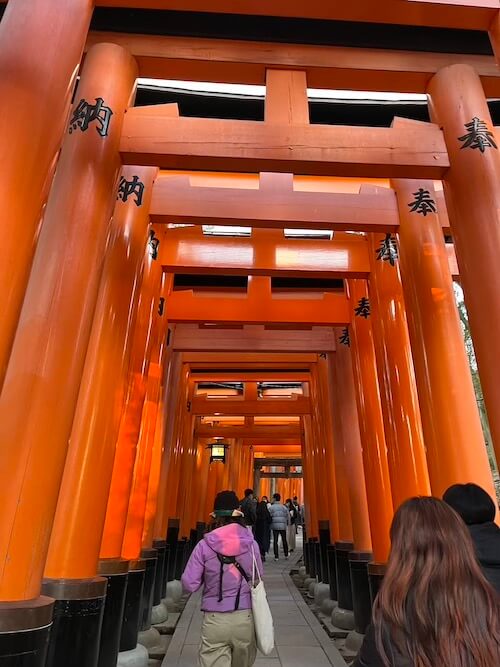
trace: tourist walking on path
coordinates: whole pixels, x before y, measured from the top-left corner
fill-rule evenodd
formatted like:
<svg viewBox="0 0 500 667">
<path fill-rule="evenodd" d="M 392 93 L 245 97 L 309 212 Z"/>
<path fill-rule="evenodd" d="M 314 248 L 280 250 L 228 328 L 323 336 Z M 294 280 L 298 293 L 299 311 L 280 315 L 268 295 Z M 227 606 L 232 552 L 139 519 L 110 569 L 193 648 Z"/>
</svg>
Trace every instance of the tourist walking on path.
<svg viewBox="0 0 500 667">
<path fill-rule="evenodd" d="M 395 515 L 391 530 L 392 548 L 384 580 L 374 604 L 372 625 L 368 629 L 360 654 L 352 667 L 494 667 L 500 665 L 500 598 L 485 578 L 477 562 L 471 537 L 461 518 L 444 501 L 427 497 L 410 499 L 401 505 Z"/>
<path fill-rule="evenodd" d="M 252 535 L 245 525 L 238 497 L 234 491 L 223 491 L 215 498 L 214 511 L 217 528 L 206 534 L 194 549 L 182 577 L 183 589 L 191 593 L 203 587 L 201 608 L 204 613 L 199 658 L 199 667 L 250 667 L 254 664 L 257 652 L 250 589 L 254 559 L 262 577 L 263 571 L 259 548 Z"/>
<path fill-rule="evenodd" d="M 281 503 L 281 497 L 279 493 L 275 493 L 273 496 L 273 502 L 270 509 L 271 519 L 272 517 L 271 528 L 273 532 L 273 541 L 275 561 L 279 560 L 279 553 L 278 540 L 281 535 L 282 544 L 285 558 L 288 558 L 289 552 L 288 547 L 287 536 L 288 526 L 290 525 L 291 519 L 289 511 L 287 507 Z"/>
<path fill-rule="evenodd" d="M 253 531 L 255 526 L 256 520 L 256 508 L 257 502 L 254 498 L 253 490 L 249 488 L 245 490 L 244 497 L 241 502 L 241 510 L 244 516 L 244 521 L 249 530 Z"/>
<path fill-rule="evenodd" d="M 266 560 L 266 555 L 269 551 L 270 547 L 271 535 L 270 531 L 271 523 L 271 515 L 269 511 L 267 502 L 265 500 L 261 500 L 257 505 L 255 531 L 255 539 L 259 545 L 261 557 L 263 562 Z"/>
<path fill-rule="evenodd" d="M 297 512 L 295 507 L 291 499 L 286 499 L 285 505 L 289 511 L 290 517 L 290 524 L 288 527 L 288 543 L 289 551 L 292 552 L 296 549 L 296 533 L 297 529 L 296 525 L 297 519 Z"/>
</svg>

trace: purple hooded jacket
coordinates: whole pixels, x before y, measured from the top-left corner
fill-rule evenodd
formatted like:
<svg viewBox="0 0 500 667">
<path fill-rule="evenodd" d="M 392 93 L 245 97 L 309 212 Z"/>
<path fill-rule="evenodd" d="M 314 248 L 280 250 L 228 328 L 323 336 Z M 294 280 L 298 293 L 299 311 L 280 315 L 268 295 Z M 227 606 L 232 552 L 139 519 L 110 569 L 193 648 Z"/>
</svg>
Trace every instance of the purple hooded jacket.
<svg viewBox="0 0 500 667">
<path fill-rule="evenodd" d="M 220 562 L 215 552 L 228 556 L 234 556 L 251 581 L 253 560 L 252 555 L 252 547 L 256 560 L 258 569 L 262 577 L 263 571 L 259 547 L 255 541 L 251 532 L 240 524 L 232 523 L 217 529 L 207 534 L 196 546 L 188 562 L 182 577 L 182 584 L 185 591 L 193 593 L 203 585 L 202 606 L 202 611 L 211 612 L 234 612 L 236 600 L 241 585 L 240 600 L 238 610 L 251 609 L 251 596 L 249 586 L 233 564 L 223 565 L 224 572 L 222 581 L 223 599 L 219 601 Z"/>
</svg>

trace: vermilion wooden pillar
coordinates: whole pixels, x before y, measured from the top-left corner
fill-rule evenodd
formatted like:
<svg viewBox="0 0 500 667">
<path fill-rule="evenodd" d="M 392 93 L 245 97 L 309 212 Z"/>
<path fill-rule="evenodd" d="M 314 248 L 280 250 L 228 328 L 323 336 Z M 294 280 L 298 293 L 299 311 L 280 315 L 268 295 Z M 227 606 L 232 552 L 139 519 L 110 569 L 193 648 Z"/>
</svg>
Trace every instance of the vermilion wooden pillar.
<svg viewBox="0 0 500 667">
<path fill-rule="evenodd" d="M 329 382 L 329 364 L 326 355 L 320 355 L 317 364 L 317 379 L 318 401 L 313 401 L 314 407 L 319 406 L 324 435 L 321 439 L 323 444 L 321 470 L 322 468 L 322 479 L 321 486 L 325 488 L 329 522 L 331 542 L 334 543 L 340 539 L 340 526 L 342 523 L 342 532 L 350 529 L 345 525 L 350 523 L 350 511 L 348 497 L 343 491 L 347 491 L 345 480 L 342 476 L 343 471 L 342 442 L 340 433 L 335 431 L 332 416 L 332 409 Z"/>
<path fill-rule="evenodd" d="M 304 433 L 302 445 L 303 476 L 304 480 L 304 501 L 306 513 L 306 530 L 308 538 L 318 537 L 318 512 L 316 490 L 317 483 L 314 462 L 314 456 L 312 452 L 313 442 L 311 423 L 311 419 L 309 415 L 305 415 L 303 419 Z"/>
<path fill-rule="evenodd" d="M 380 234 L 369 234 L 370 270 L 370 298 L 372 310 L 372 322 L 387 446 L 393 505 L 396 510 L 405 499 L 420 495 L 430 495 L 430 486 L 417 391 L 408 331 L 405 306 L 399 268 L 399 253 L 395 236 Z"/>
<path fill-rule="evenodd" d="M 100 43 L 88 54 L 49 199 L 0 401 L 0 478 L 3 491 L 3 518 L 0 529 L 0 599 L 15 601 L 35 598 L 39 593 L 49 540 L 96 304 L 111 216 L 116 200 L 120 163 L 118 150 L 123 118 L 131 100 L 137 71 L 135 61 L 122 47 Z M 57 623 L 53 630 L 48 665 L 56 664 L 71 633 L 57 634 Z M 79 659 L 84 660 L 96 648 L 75 632 L 70 641 Z M 96 598 L 104 592 L 100 580 L 92 592 Z M 73 596 L 65 590 L 61 595 Z M 81 594 L 74 592 L 77 601 Z"/>
<path fill-rule="evenodd" d="M 113 218 L 92 329 L 57 507 L 45 569 L 44 592 L 58 599 L 59 611 L 49 650 L 50 664 L 58 664 L 65 659 L 80 665 L 81 647 L 75 639 L 78 635 L 80 620 L 74 613 L 75 605 L 87 606 L 90 602 L 84 597 L 83 586 L 95 586 L 102 533 L 115 452 L 115 447 L 126 390 L 131 335 L 136 319 L 138 295 L 148 238 L 149 206 L 156 169 L 127 167 L 121 171 L 121 184 Z M 109 648 L 108 661 L 117 659 L 121 618 L 115 618 L 112 633 L 106 623 L 102 641 Z M 111 605 L 111 597 L 125 598 L 126 568 L 123 563 L 120 582 L 116 576 L 108 587 L 107 606 Z M 91 641 L 85 638 L 86 664 L 92 649 L 96 655 L 99 648 L 99 634 L 96 630 Z M 116 575 L 115 565 L 110 572 L 99 571 L 104 574 Z M 72 599 L 72 606 L 68 607 L 67 599 Z M 69 636 L 68 640 L 61 642 L 61 638 Z"/>
<path fill-rule="evenodd" d="M 500 137 L 495 134 L 489 110 L 479 76 L 472 67 L 465 65 L 454 65 L 442 69 L 433 77 L 428 87 L 431 117 L 443 130 L 450 161 L 450 166 L 443 179 L 446 200 L 469 318 L 491 432 L 497 458 L 500 462 L 500 358 L 496 344 L 500 337 L 500 196 Z"/>
<path fill-rule="evenodd" d="M 164 345 L 167 329 L 167 318 L 164 312 L 156 309 L 153 314 L 152 341 L 145 399 L 142 414 L 141 425 L 135 460 L 122 548 L 122 556 L 127 559 L 136 559 L 140 557 L 141 550 L 153 450 L 160 398 L 160 389 L 164 374 Z"/>
<path fill-rule="evenodd" d="M 363 458 L 374 561 L 378 563 L 385 563 L 388 557 L 390 544 L 389 532 L 393 513 L 392 498 L 382 413 L 371 322 L 371 307 L 366 280 L 351 279 L 346 282 L 352 314 L 350 331 L 353 366 L 360 425 L 361 440 L 363 444 Z"/>
<path fill-rule="evenodd" d="M 332 360 L 332 367 L 333 375 L 332 382 L 336 387 L 337 408 L 340 418 L 345 450 L 345 471 L 349 493 L 353 540 L 355 549 L 362 552 L 370 552 L 372 547 L 371 542 L 370 527 L 362 448 L 351 355 L 349 346 L 341 342 L 344 332 L 340 329 L 336 329 L 337 349 Z"/>
<path fill-rule="evenodd" d="M 136 76 L 136 63 L 122 47 L 102 43 L 93 48 L 88 55 L 73 110 L 74 120 L 66 137 L 48 204 L 0 402 L 0 474 L 3 502 L 3 517 L 0 528 L 0 599 L 13 601 L 36 598 L 39 593 L 49 539 L 97 297 L 107 233 L 116 195 L 120 165 L 118 149 L 123 117 L 131 98 Z M 97 119 L 92 116 L 91 108 L 97 98 L 104 100 Z"/>
<path fill-rule="evenodd" d="M 120 559 L 124 534 L 137 445 L 139 438 L 153 341 L 152 336 L 153 323 L 156 319 L 162 275 L 161 265 L 150 248 L 146 256 L 140 292 L 128 374 L 128 384 L 126 402 L 122 415 L 117 440 L 100 553 L 101 559 Z"/>
<path fill-rule="evenodd" d="M 63 136 L 66 129 L 71 99 L 93 9 L 94 0 L 65 0 L 64 7 L 49 0 L 11 0 L 8 4 L 0 24 L 0 197 L 3 203 L 2 241 L 0 245 L 0 292 L 2 296 L 2 316 L 0 320 L 0 391 L 2 386 L 27 284 L 43 213 Z"/>
<path fill-rule="evenodd" d="M 392 184 L 397 194 L 400 219 L 399 237 L 401 260 L 401 272 L 407 310 L 409 330 L 426 445 L 428 466 L 433 494 L 440 497 L 451 484 L 473 482 L 481 485 L 495 497 L 492 479 L 455 300 L 442 229 L 436 212 L 427 209 L 426 215 L 414 209 L 415 193 L 426 192 L 426 199 L 436 207 L 436 197 L 432 181 L 395 180 Z"/>
<path fill-rule="evenodd" d="M 160 540 L 166 537 L 169 518 L 177 518 L 172 512 L 172 487 L 178 476 L 179 451 L 175 444 L 177 416 L 177 411 L 181 382 L 181 355 L 177 352 L 172 352 L 170 359 L 165 386 L 165 419 L 164 450 L 161 465 L 159 488 L 160 497 L 158 503 L 158 510 L 156 514 L 154 532 L 156 539 Z"/>
</svg>

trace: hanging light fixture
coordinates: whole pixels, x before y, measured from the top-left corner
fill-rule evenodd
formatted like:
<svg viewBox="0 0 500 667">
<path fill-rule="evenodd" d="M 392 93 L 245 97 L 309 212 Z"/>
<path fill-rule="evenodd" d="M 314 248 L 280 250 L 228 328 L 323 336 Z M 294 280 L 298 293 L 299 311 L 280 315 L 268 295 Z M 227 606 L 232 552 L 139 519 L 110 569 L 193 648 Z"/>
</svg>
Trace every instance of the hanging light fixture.
<svg viewBox="0 0 500 667">
<path fill-rule="evenodd" d="M 207 447 L 210 451 L 210 464 L 214 462 L 220 462 L 225 464 L 226 460 L 226 451 L 229 447 L 228 443 L 223 442 L 222 438 L 215 438 L 213 443 L 210 443 Z"/>
</svg>

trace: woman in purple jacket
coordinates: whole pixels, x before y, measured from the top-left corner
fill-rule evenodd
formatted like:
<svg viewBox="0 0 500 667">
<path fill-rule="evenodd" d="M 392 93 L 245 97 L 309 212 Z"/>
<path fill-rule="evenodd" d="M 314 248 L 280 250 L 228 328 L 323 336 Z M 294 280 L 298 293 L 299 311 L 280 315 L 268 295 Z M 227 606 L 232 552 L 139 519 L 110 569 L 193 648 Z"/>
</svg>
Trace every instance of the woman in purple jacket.
<svg viewBox="0 0 500 667">
<path fill-rule="evenodd" d="M 195 548 L 188 562 L 182 578 L 183 589 L 189 592 L 196 592 L 203 584 L 202 607 L 204 618 L 202 626 L 199 661 L 200 667 L 250 667 L 254 664 L 257 654 L 250 590 L 254 557 L 261 576 L 263 571 L 259 548 L 252 535 L 245 527 L 238 497 L 233 491 L 223 491 L 215 498 L 214 513 L 218 527 L 206 535 Z"/>
</svg>

